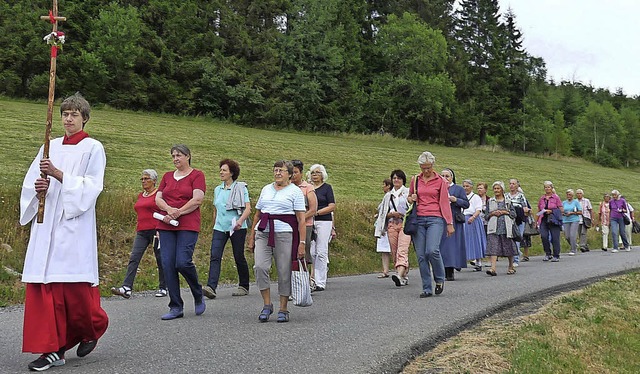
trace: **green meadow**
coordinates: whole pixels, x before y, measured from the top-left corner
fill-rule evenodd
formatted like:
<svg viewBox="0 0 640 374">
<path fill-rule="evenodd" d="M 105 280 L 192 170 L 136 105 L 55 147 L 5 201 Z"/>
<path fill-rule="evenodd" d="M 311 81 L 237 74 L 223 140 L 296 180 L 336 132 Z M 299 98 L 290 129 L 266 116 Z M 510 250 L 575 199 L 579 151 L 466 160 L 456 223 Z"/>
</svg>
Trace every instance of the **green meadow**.
<svg viewBox="0 0 640 374">
<path fill-rule="evenodd" d="M 380 265 L 373 235 L 373 217 L 382 195 L 381 182 L 395 168 L 403 169 L 409 176 L 419 171 L 416 160 L 421 151 L 430 150 L 437 158 L 436 168 L 449 167 L 455 171 L 458 183 L 465 179 L 490 183 L 496 180 L 519 179 L 526 194 L 534 206 L 543 192 L 542 181 L 553 180 L 560 197 L 567 188 L 583 188 L 596 208 L 603 192 L 616 188 L 632 202 L 639 206 L 640 199 L 633 189 L 639 175 L 637 171 L 609 169 L 578 159 L 539 157 L 478 148 L 452 148 L 376 135 L 340 134 L 316 134 L 243 127 L 205 117 L 198 118 L 94 108 L 85 131 L 104 144 L 108 158 L 104 190 L 98 201 L 98 223 L 101 289 L 106 296 L 110 286 L 121 285 L 135 231 L 135 215 L 132 208 L 140 188 L 140 171 L 147 168 L 156 169 L 160 175 L 173 169 L 169 150 L 174 143 L 185 143 L 192 151 L 192 166 L 204 171 L 208 184 L 203 211 L 203 222 L 194 260 L 202 278 L 206 278 L 212 227 L 211 212 L 212 190 L 218 183 L 218 161 L 224 158 L 236 159 L 241 165 L 240 179 L 248 183 L 253 204 L 256 200 L 262 187 L 273 180 L 271 170 L 275 160 L 300 158 L 307 167 L 314 163 L 325 164 L 337 199 L 336 222 L 338 237 L 330 246 L 331 265 L 330 276 L 379 271 Z M 0 98 L 0 113 L 2 117 L 0 189 L 0 203 L 4 211 L 0 218 L 0 306 L 22 302 L 23 290 L 19 276 L 28 237 L 28 227 L 18 225 L 20 187 L 25 173 L 42 143 L 46 116 L 46 103 L 27 103 Z M 152 254 L 146 254 L 141 264 L 133 292 L 157 288 L 157 272 Z M 232 255 L 226 250 L 221 281 L 232 283 L 237 281 Z M 64 134 L 56 104 L 52 138 Z M 591 231 L 591 247 L 600 248 L 600 236 Z M 533 253 L 542 253 L 539 238 L 534 238 Z"/>
</svg>

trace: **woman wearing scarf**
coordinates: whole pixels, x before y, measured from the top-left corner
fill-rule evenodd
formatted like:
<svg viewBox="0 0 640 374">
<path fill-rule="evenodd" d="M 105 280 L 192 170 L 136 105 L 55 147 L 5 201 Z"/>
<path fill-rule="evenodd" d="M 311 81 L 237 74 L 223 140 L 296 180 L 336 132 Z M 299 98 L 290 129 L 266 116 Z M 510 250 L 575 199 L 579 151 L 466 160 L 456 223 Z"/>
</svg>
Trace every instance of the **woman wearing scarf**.
<svg viewBox="0 0 640 374">
<path fill-rule="evenodd" d="M 263 300 L 263 307 L 258 318 L 260 322 L 267 322 L 273 312 L 270 289 L 270 271 L 273 257 L 277 269 L 278 279 L 279 309 L 277 316 L 277 322 L 289 322 L 288 299 L 291 294 L 291 282 L 292 260 L 305 258 L 306 232 L 304 195 L 300 188 L 291 182 L 294 167 L 290 161 L 283 160 L 275 162 L 273 168 L 274 182 L 263 187 L 256 205 L 256 211 L 253 224 L 248 243 L 249 249 L 254 252 L 255 266 L 255 278 Z"/>
</svg>

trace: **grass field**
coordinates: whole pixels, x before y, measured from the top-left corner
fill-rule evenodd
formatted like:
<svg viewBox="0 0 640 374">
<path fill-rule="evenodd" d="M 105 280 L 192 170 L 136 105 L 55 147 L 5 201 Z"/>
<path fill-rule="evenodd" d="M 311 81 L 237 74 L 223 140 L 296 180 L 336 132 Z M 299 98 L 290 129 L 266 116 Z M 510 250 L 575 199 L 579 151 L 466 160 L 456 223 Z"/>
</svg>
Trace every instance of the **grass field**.
<svg viewBox="0 0 640 374">
<path fill-rule="evenodd" d="M 474 328 L 466 330 L 413 361 L 404 369 L 403 374 L 445 373 L 474 373 L 478 374 L 509 373 L 545 374 L 550 373 L 638 373 L 640 369 L 640 356 L 636 355 L 640 347 L 640 336 L 637 329 L 640 324 L 640 300 L 637 291 L 640 286 L 640 273 L 634 272 L 623 276 L 607 279 L 580 290 L 557 296 L 533 314 L 526 312 L 522 314 L 511 309 L 489 318 Z"/>
<path fill-rule="evenodd" d="M 450 167 L 455 171 L 459 184 L 464 179 L 489 182 L 518 178 L 529 199 L 535 202 L 542 193 L 542 181 L 552 180 L 560 194 L 568 188 L 584 188 L 586 196 L 597 205 L 603 192 L 617 188 L 634 204 L 640 201 L 633 191 L 639 175 L 636 171 L 607 169 L 582 160 L 533 157 L 473 148 L 451 148 L 375 135 L 314 134 L 247 128 L 206 118 L 192 118 L 104 109 L 94 110 L 85 131 L 104 144 L 108 159 L 104 191 L 98 201 L 99 249 L 101 287 L 103 292 L 122 281 L 135 229 L 135 216 L 132 208 L 136 194 L 140 189 L 139 179 L 141 170 L 154 167 L 160 174 L 173 169 L 169 152 L 171 145 L 184 142 L 192 150 L 192 166 L 204 171 L 208 184 L 203 211 L 203 222 L 194 260 L 202 277 L 206 276 L 211 235 L 211 204 L 213 187 L 219 183 L 217 162 L 226 157 L 238 160 L 241 166 L 240 180 L 247 181 L 253 204 L 264 185 L 272 181 L 272 165 L 275 160 L 298 158 L 307 164 L 321 163 L 326 166 L 336 196 L 338 239 L 332 243 L 330 275 L 363 273 L 376 271 L 380 267 L 373 236 L 373 215 L 382 196 L 380 186 L 392 169 L 401 168 L 409 175 L 419 172 L 416 158 L 424 149 L 433 152 L 437 159 L 436 168 Z M 19 194 L 23 176 L 42 142 L 47 105 L 0 99 L 0 112 L 3 121 L 0 142 L 0 156 L 3 161 L 0 173 L 0 202 L 4 212 L 0 217 L 0 261 L 0 306 L 22 301 L 23 290 L 15 271 L 20 271 L 28 237 L 28 228 L 18 226 Z M 146 255 L 141 264 L 134 290 L 156 288 L 157 272 L 151 255 Z M 232 256 L 226 251 L 221 281 L 233 282 L 236 278 Z M 54 115 L 54 137 L 61 136 L 63 132 L 59 117 Z M 592 232 L 592 246 L 599 248 L 599 238 Z M 540 253 L 540 243 L 538 237 L 534 241 L 534 253 Z"/>
</svg>

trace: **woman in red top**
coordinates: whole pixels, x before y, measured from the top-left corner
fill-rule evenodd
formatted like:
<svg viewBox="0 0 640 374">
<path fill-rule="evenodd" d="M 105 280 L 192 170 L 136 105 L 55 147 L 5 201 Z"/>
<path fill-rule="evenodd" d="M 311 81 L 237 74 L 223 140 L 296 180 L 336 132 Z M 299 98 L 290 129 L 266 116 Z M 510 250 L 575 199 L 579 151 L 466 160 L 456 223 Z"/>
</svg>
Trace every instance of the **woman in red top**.
<svg viewBox="0 0 640 374">
<path fill-rule="evenodd" d="M 436 283 L 435 290 L 435 295 L 443 293 L 445 274 L 445 270 L 440 251 L 440 244 L 445 228 L 447 236 L 451 236 L 454 232 L 453 220 L 448 193 L 449 183 L 437 173 L 433 169 L 435 158 L 430 152 L 424 152 L 417 158 L 422 172 L 412 178 L 410 189 L 410 195 L 407 199 L 409 203 L 416 202 L 416 206 L 418 218 L 418 231 L 412 237 L 417 256 L 422 282 L 422 292 L 419 297 L 424 298 L 432 296 L 432 287 L 431 274 L 429 264 L 433 270 L 433 276 Z M 417 177 L 417 191 L 415 190 Z"/>
<path fill-rule="evenodd" d="M 160 236 L 162 264 L 170 298 L 169 306 L 170 312 L 162 316 L 163 321 L 183 317 L 184 304 L 180 294 L 180 286 L 178 273 L 182 274 L 190 287 L 195 303 L 195 314 L 200 315 L 204 313 L 206 306 L 203 299 L 202 287 L 198 280 L 198 275 L 192 259 L 201 224 L 200 208 L 206 189 L 205 177 L 203 172 L 191 167 L 191 152 L 185 145 L 176 145 L 171 148 L 171 153 L 176 170 L 165 174 L 156 193 L 156 204 L 165 218 L 158 223 L 157 228 Z M 177 226 L 171 224 L 172 219 L 179 222 Z"/>
<path fill-rule="evenodd" d="M 159 277 L 159 288 L 155 295 L 157 297 L 167 296 L 167 292 L 166 288 L 158 243 L 156 227 L 158 222 L 153 216 L 154 212 L 160 212 L 156 205 L 155 200 L 157 189 L 156 185 L 158 176 L 156 171 L 152 169 L 147 169 L 142 171 L 141 182 L 143 190 L 139 195 L 134 207 L 137 214 L 137 222 L 136 235 L 131 252 L 126 276 L 121 287 L 112 287 L 111 292 L 115 295 L 119 295 L 128 300 L 131 296 L 133 284 L 141 259 L 149 245 L 152 244 L 158 269 Z"/>
</svg>

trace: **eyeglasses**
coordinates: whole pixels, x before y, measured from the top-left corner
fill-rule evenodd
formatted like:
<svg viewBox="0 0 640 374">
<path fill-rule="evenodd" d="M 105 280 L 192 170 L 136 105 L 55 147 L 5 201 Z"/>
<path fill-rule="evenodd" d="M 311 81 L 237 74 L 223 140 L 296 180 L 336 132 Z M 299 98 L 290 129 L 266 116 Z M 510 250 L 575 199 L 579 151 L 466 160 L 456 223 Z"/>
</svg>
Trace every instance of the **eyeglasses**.
<svg viewBox="0 0 640 374">
<path fill-rule="evenodd" d="M 143 181 L 152 180 L 151 178 L 147 177 L 143 177 L 139 179 L 141 180 L 139 181 L 145 182 Z"/>
<path fill-rule="evenodd" d="M 320 171 L 314 171 L 309 174 L 313 175 L 320 175 L 323 173 Z"/>
<path fill-rule="evenodd" d="M 274 168 L 273 171 L 274 174 L 282 174 L 286 172 L 288 173 L 288 169 Z"/>
</svg>

